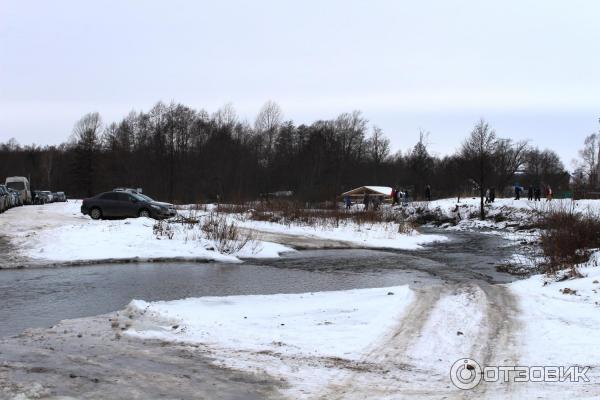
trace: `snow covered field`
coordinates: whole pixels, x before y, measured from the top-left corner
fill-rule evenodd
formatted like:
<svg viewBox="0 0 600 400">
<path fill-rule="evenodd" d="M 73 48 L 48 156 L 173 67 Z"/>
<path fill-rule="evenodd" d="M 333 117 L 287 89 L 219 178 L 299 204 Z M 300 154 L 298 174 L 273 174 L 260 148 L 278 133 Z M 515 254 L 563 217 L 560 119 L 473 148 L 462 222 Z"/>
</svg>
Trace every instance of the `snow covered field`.
<svg viewBox="0 0 600 400">
<path fill-rule="evenodd" d="M 278 244 L 265 242 L 252 243 L 236 254 L 229 255 L 216 252 L 212 243 L 200 237 L 198 233 L 175 226 L 173 239 L 159 238 L 153 233 L 154 220 L 146 218 L 134 218 L 122 220 L 106 220 L 96 221 L 80 213 L 81 201 L 71 200 L 66 203 L 54 203 L 41 206 L 26 206 L 12 209 L 0 216 L 0 234 L 9 239 L 22 258 L 42 263 L 71 263 L 108 260 L 135 260 L 170 259 L 239 262 L 239 257 L 277 257 L 279 253 L 294 250 Z"/>
<path fill-rule="evenodd" d="M 262 258 L 277 257 L 284 252 L 293 251 L 291 247 L 267 241 L 253 240 L 240 250 L 232 254 L 221 254 L 213 242 L 204 238 L 199 226 L 191 228 L 173 223 L 169 226 L 173 233 L 171 237 L 157 235 L 153 232 L 154 220 L 145 218 L 94 221 L 80 213 L 81 201 L 71 200 L 66 203 L 54 203 L 41 206 L 26 206 L 12 209 L 0 216 L 0 235 L 8 239 L 14 247 L 16 252 L 23 260 L 41 264 L 77 263 L 128 260 L 140 261 L 162 259 L 237 262 L 242 258 Z M 358 225 L 348 222 L 335 227 L 284 226 L 272 223 L 253 221 L 234 214 L 223 214 L 236 225 L 247 229 L 289 235 L 311 239 L 315 242 L 333 240 L 362 247 L 379 248 L 418 249 L 424 244 L 447 239 L 440 235 L 424 235 L 415 231 L 407 234 L 398 233 L 396 224 L 366 224 Z M 201 217 L 208 212 L 199 212 L 195 215 Z"/>
</svg>

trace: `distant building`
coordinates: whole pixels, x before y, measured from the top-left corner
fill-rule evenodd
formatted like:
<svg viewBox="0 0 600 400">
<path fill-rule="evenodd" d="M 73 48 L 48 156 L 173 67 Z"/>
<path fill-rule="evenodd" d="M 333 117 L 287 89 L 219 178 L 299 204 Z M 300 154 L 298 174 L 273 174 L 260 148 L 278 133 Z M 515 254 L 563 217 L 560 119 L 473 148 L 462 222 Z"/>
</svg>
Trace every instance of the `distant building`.
<svg viewBox="0 0 600 400">
<path fill-rule="evenodd" d="M 355 199 L 364 197 L 365 192 L 371 196 L 384 196 L 384 199 L 391 199 L 392 188 L 384 186 L 361 186 L 341 194 L 342 199 L 347 196 Z"/>
</svg>

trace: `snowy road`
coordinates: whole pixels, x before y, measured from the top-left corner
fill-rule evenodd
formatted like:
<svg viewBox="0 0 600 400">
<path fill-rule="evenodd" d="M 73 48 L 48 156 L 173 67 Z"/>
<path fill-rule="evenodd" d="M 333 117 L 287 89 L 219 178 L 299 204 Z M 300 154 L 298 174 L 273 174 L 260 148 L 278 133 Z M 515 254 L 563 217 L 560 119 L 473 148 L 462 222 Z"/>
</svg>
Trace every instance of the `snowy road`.
<svg viewBox="0 0 600 400">
<path fill-rule="evenodd" d="M 466 392 L 453 387 L 449 378 L 450 366 L 459 358 L 471 357 L 483 365 L 517 365 L 523 361 L 547 360 L 529 351 L 543 335 L 529 324 L 523 302 L 529 290 L 539 291 L 542 285 L 523 280 L 520 291 L 512 290 L 515 277 L 495 271 L 499 261 L 514 251 L 510 243 L 496 236 L 469 232 L 451 233 L 451 240 L 416 251 L 327 250 L 292 253 L 281 259 L 257 260 L 254 266 L 244 264 L 227 267 L 249 272 L 239 280 L 247 284 L 255 273 L 258 281 L 279 282 L 280 287 L 251 291 L 209 292 L 209 295 L 261 293 L 297 293 L 358 287 L 385 288 L 338 292 L 324 297 L 313 310 L 305 303 L 312 295 L 293 294 L 260 296 L 206 297 L 177 301 L 138 303 L 117 314 L 66 321 L 50 329 L 31 330 L 19 336 L 0 340 L 0 398 L 23 392 L 29 397 L 70 396 L 77 398 L 195 398 L 236 399 L 248 398 L 361 399 L 457 399 L 554 398 L 558 390 L 566 398 L 598 398 L 598 372 L 591 373 L 592 384 L 573 385 L 484 383 Z M 581 342 L 591 350 L 594 342 L 588 333 L 572 340 L 573 349 Z M 214 277 L 195 278 L 218 282 L 231 282 L 219 271 Z M 571 363 L 581 357 L 581 352 L 557 361 Z M 563 344 L 555 342 L 554 354 L 565 355 Z M 187 297 L 176 292 L 177 284 L 168 299 Z M 591 333 L 597 320 L 584 320 Z M 555 316 L 547 315 L 548 323 L 563 323 Z M 387 295 L 389 285 L 397 285 L 392 296 Z M 152 275 L 166 283 L 170 278 L 157 275 Z M 583 359 L 597 366 L 593 356 Z M 260 268 L 272 278 L 260 277 Z M 552 312 L 540 303 L 540 311 Z M 30 270 L 11 273 L 37 273 Z M 562 295 L 552 301 L 564 301 Z M 310 334 L 315 329 L 323 334 Z"/>
</svg>

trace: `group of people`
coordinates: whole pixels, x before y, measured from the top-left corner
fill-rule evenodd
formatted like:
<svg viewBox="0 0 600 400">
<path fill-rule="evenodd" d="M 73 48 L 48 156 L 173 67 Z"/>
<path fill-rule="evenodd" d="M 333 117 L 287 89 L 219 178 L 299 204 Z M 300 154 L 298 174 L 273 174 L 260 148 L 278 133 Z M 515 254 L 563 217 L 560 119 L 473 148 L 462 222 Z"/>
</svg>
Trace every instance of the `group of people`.
<svg viewBox="0 0 600 400">
<path fill-rule="evenodd" d="M 527 189 L 528 200 L 533 201 L 541 201 L 542 189 L 538 186 L 534 187 L 532 184 Z M 495 192 L 495 188 L 491 187 L 486 189 L 485 196 L 485 202 L 486 204 L 494 202 L 496 197 Z M 544 193 L 545 197 L 549 202 L 553 197 L 553 193 L 552 188 L 548 185 L 544 185 Z M 517 184 L 514 187 L 515 200 L 520 200 L 522 192 L 525 190 Z"/>
<path fill-rule="evenodd" d="M 408 205 L 409 201 L 409 192 L 406 188 L 403 192 L 398 188 L 393 188 L 391 194 L 392 202 L 392 206 L 403 204 L 404 205 Z"/>
<path fill-rule="evenodd" d="M 533 187 L 535 186 L 530 185 L 527 189 L 528 200 L 533 201 L 541 201 L 541 195 L 542 191 L 539 186 Z M 544 188 L 544 194 L 547 201 L 551 201 L 553 197 L 553 193 L 552 189 L 548 184 Z M 515 200 L 519 200 L 523 188 L 515 184 Z"/>
<path fill-rule="evenodd" d="M 488 204 L 493 203 L 495 200 L 496 196 L 496 192 L 494 187 L 490 187 L 492 188 L 487 188 L 485 194 L 485 203 Z"/>
</svg>

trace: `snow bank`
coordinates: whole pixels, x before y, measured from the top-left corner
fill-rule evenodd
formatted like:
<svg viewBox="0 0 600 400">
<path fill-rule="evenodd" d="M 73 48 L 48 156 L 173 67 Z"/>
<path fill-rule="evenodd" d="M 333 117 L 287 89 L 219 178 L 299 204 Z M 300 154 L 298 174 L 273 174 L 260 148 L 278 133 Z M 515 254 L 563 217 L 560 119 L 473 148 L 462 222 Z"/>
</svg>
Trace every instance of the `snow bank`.
<svg viewBox="0 0 600 400">
<path fill-rule="evenodd" d="M 542 396 L 540 384 L 521 384 L 517 387 L 520 398 L 554 398 L 557 392 L 564 392 L 566 386 L 570 392 L 576 392 L 576 396 L 570 395 L 569 398 L 590 399 L 597 399 L 600 394 L 598 387 L 600 380 L 600 354 L 598 347 L 600 340 L 600 268 L 597 267 L 600 257 L 597 252 L 587 266 L 582 266 L 579 271 L 586 277 L 556 282 L 542 275 L 538 275 L 509 285 L 510 290 L 517 296 L 521 311 L 517 319 L 522 327 L 519 338 L 521 351 L 519 361 L 520 365 L 536 366 L 591 367 L 587 374 L 588 382 L 581 381 L 577 383 L 545 383 L 543 389 L 547 396 Z"/>
<path fill-rule="evenodd" d="M 586 200 L 556 199 L 549 202 L 545 200 L 536 202 L 525 199 L 517 200 L 510 198 L 497 198 L 494 203 L 485 205 L 486 217 L 484 221 L 479 220 L 480 198 L 464 198 L 458 203 L 454 197 L 427 202 L 412 202 L 404 212 L 409 215 L 415 217 L 425 212 L 431 213 L 440 217 L 448 218 L 456 221 L 457 225 L 450 228 L 452 229 L 504 229 L 513 230 L 517 228 L 521 229 L 531 226 L 537 217 L 553 209 L 561 208 L 568 209 L 572 208 L 577 212 L 590 212 L 600 215 L 600 200 Z"/>
<path fill-rule="evenodd" d="M 149 303 L 138 300 L 131 301 L 128 311 L 145 321 L 140 328 L 128 330 L 126 334 L 145 339 L 156 339 L 200 344 L 208 348 L 217 362 L 224 366 L 253 371 L 264 371 L 274 376 L 286 379 L 291 385 L 289 392 L 294 398 L 322 390 L 340 371 L 334 365 L 357 362 L 365 356 L 365 352 L 393 329 L 414 297 L 413 292 L 406 286 L 384 288 L 350 290 L 346 291 L 253 296 L 205 297 L 174 301 Z M 155 321 L 155 325 L 148 325 L 148 321 Z"/>
<path fill-rule="evenodd" d="M 600 366 L 600 354 L 597 350 L 600 342 L 600 268 L 592 266 L 580 267 L 580 272 L 586 277 L 556 282 L 542 275 L 537 275 L 525 280 L 515 282 L 509 285 L 510 289 L 519 299 L 522 313 L 519 318 L 524 326 L 522 362 L 549 365 L 589 365 Z M 597 264 L 600 258 L 597 252 L 589 263 Z"/>
</svg>

